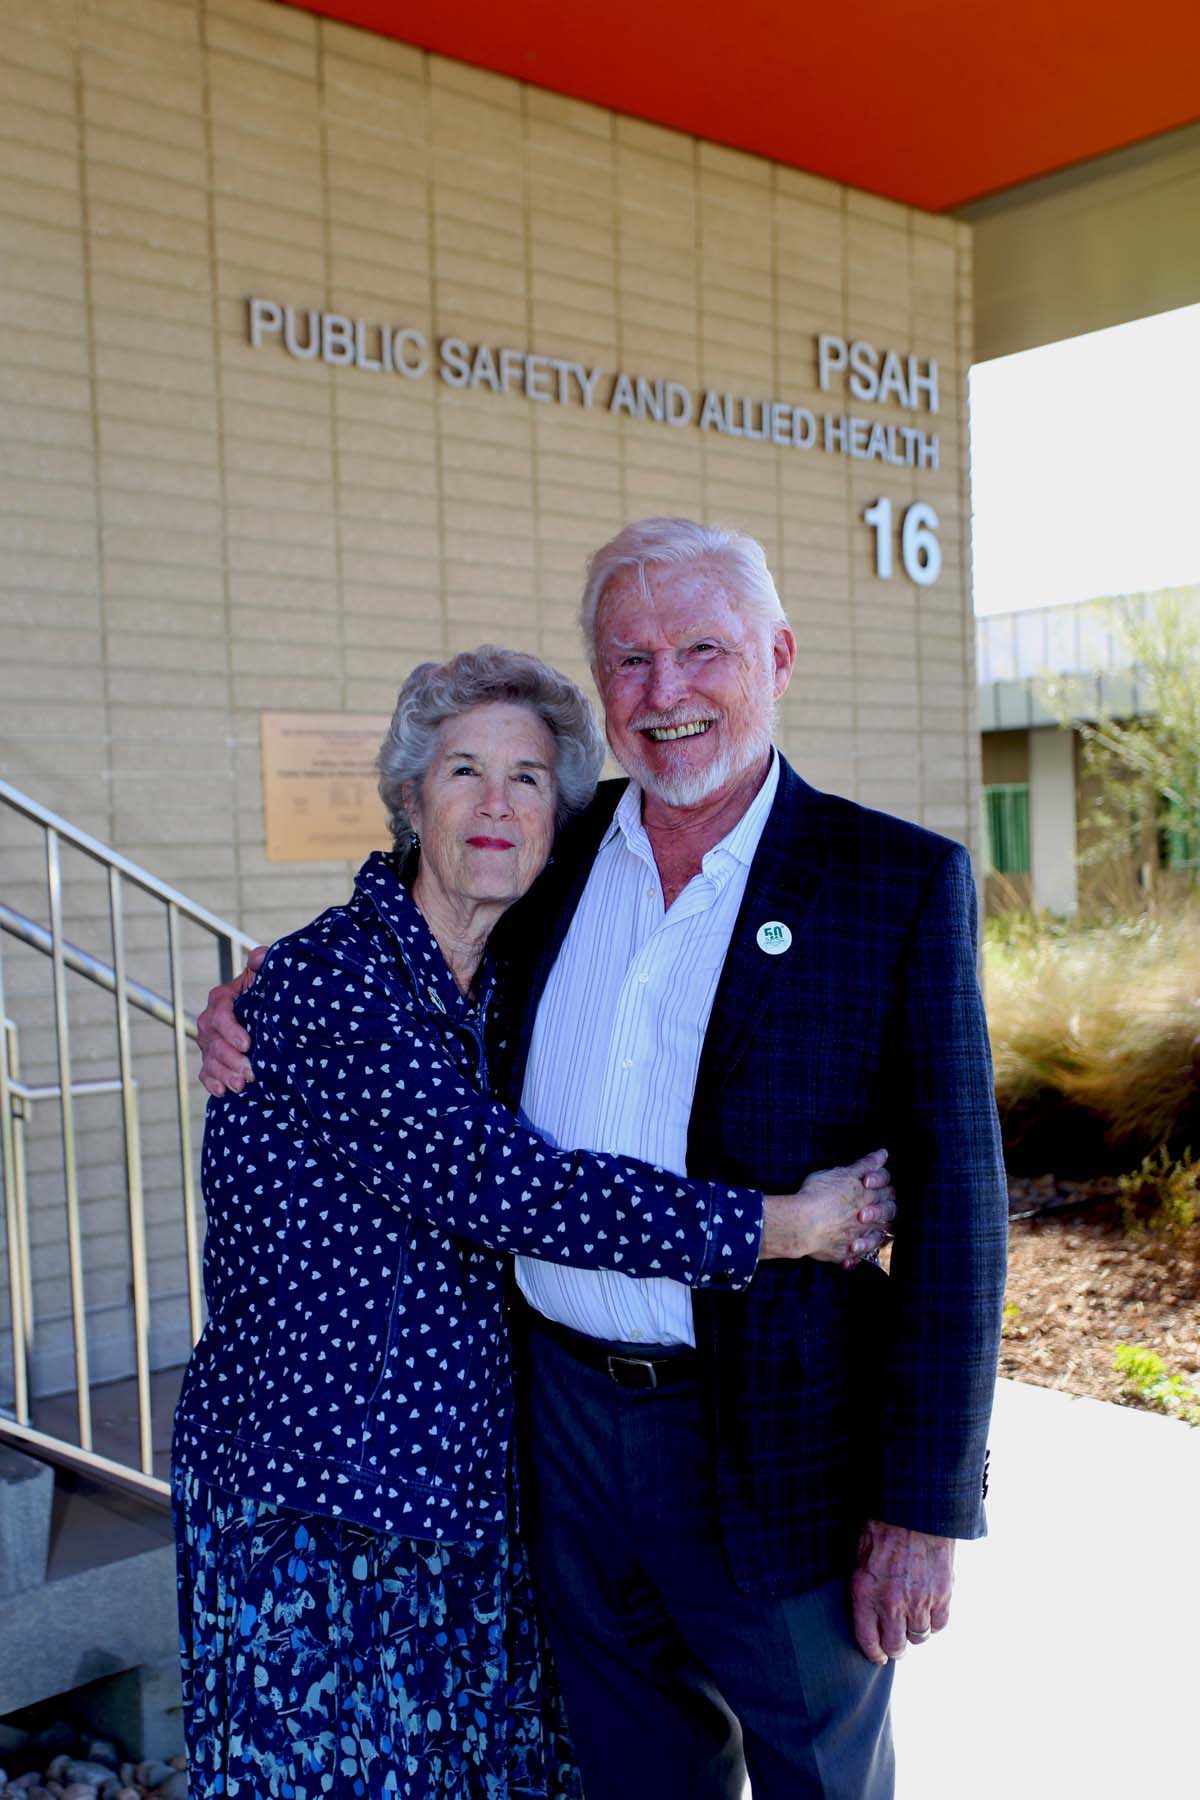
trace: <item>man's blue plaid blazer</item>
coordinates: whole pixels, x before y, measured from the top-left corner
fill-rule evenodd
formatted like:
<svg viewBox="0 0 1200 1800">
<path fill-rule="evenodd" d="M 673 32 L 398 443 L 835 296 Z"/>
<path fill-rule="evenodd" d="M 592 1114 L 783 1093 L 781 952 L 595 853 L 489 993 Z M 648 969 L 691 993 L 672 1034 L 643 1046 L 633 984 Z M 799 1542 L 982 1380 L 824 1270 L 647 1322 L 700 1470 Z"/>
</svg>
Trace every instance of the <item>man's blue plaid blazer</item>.
<svg viewBox="0 0 1200 1800">
<path fill-rule="evenodd" d="M 776 799 L 749 877 L 705 1040 L 690 1123 L 688 1173 L 777 1192 L 792 1191 L 816 1168 L 845 1163 L 881 1145 L 889 1149 L 899 1206 L 890 1276 L 871 1263 L 852 1271 L 812 1261 L 763 1265 L 748 1292 L 735 1296 L 693 1295 L 711 1417 L 724 1542 L 735 1577 L 750 1592 L 798 1592 L 853 1567 L 858 1532 L 867 1517 L 960 1538 L 983 1535 L 986 1441 L 998 1352 L 1005 1267 L 1007 1203 L 986 1028 L 976 974 L 976 893 L 969 857 L 961 846 L 910 824 L 812 789 L 784 761 Z M 534 1011 L 624 783 L 610 782 L 559 838 L 551 867 L 499 927 L 496 947 L 512 1009 L 495 1064 L 511 1104 L 519 1098 Z M 788 925 L 792 942 L 784 954 L 765 955 L 756 933 L 770 921 Z"/>
</svg>

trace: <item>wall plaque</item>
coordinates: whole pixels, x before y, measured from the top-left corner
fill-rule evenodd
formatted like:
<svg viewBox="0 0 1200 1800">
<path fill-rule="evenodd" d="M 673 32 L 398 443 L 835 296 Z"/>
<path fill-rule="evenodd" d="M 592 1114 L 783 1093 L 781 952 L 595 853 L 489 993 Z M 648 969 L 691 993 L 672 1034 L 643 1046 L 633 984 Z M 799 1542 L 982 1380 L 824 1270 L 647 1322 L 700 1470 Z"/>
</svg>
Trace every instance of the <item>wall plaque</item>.
<svg viewBox="0 0 1200 1800">
<path fill-rule="evenodd" d="M 377 793 L 375 759 L 389 723 L 387 714 L 305 713 L 262 712 L 261 733 L 266 858 L 274 862 L 362 860 L 371 850 L 391 847 L 385 809 Z"/>
</svg>

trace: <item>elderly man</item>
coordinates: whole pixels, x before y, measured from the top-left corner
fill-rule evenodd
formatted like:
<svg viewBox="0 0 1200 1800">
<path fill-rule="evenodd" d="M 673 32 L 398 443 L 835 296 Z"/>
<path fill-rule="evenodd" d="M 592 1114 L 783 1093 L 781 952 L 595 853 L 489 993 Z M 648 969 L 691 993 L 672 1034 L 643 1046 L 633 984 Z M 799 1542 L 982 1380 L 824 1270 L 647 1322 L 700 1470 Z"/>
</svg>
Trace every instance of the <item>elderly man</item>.
<svg viewBox="0 0 1200 1800">
<path fill-rule="evenodd" d="M 756 1800 L 882 1800 L 893 1790 L 888 1701 L 895 1658 L 948 1622 L 954 1538 L 982 1534 L 986 1435 L 999 1339 L 1007 1213 L 987 1042 L 975 971 L 975 888 L 962 846 L 807 787 L 772 746 L 773 712 L 789 681 L 797 649 L 760 547 L 749 538 L 676 519 L 630 525 L 592 558 L 581 611 L 611 748 L 630 781 L 604 784 L 590 810 L 563 833 L 552 865 L 496 934 L 516 1007 L 499 1053 L 511 1101 L 558 1144 L 622 1152 L 705 1177 L 788 1192 L 812 1170 L 887 1144 L 902 1211 L 890 1271 L 803 1263 L 763 1268 L 744 1296 L 692 1296 L 676 1283 L 521 1261 L 517 1271 L 527 1351 L 528 1529 L 589 1800 L 737 1800 L 749 1768 Z"/>
</svg>

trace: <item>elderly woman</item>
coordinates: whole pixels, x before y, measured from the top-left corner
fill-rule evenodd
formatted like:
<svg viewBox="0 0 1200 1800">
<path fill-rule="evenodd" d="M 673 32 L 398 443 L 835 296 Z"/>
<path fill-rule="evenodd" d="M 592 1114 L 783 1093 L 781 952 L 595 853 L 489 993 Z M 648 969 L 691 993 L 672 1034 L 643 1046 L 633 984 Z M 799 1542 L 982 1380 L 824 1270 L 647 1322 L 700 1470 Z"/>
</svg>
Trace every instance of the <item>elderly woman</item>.
<svg viewBox="0 0 1200 1800">
<path fill-rule="evenodd" d="M 733 1289 L 748 1283 L 760 1254 L 844 1259 L 893 1212 L 881 1153 L 783 1199 L 681 1179 L 623 1157 L 555 1150 L 489 1099 L 484 1029 L 494 985 L 484 952 L 490 927 L 544 867 L 558 821 L 590 799 L 604 750 L 587 701 L 569 681 L 528 656 L 487 648 L 416 670 L 404 686 L 379 762 L 398 849 L 368 858 L 349 901 L 273 946 L 238 1011 L 250 1035 L 255 1082 L 210 1106 L 204 1141 L 208 1323 L 187 1371 L 176 1418 L 173 1455 L 190 1781 L 194 1796 L 411 1796 L 426 1800 L 575 1796 L 578 1790 L 514 1520 L 510 1373 L 504 1314 L 505 1253 L 514 1252 Z"/>
</svg>

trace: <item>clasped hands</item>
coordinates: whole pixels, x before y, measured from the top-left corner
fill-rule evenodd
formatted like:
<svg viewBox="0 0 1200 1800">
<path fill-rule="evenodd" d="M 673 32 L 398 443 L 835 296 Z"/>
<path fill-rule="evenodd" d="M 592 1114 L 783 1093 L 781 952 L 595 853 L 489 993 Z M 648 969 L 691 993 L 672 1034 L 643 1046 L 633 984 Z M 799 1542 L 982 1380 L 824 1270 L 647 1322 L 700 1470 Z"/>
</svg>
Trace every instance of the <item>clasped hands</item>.
<svg viewBox="0 0 1200 1800">
<path fill-rule="evenodd" d="M 794 1195 L 766 1195 L 761 1260 L 812 1258 L 850 1268 L 876 1253 L 888 1234 L 896 1209 L 885 1150 L 873 1151 L 850 1165 L 813 1172 Z"/>
</svg>

